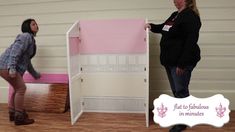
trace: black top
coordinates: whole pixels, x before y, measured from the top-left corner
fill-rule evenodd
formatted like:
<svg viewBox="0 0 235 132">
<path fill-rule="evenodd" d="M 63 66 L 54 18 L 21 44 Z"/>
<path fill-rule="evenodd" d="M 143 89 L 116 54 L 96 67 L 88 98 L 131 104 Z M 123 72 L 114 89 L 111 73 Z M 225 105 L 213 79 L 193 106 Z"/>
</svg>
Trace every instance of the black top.
<svg viewBox="0 0 235 132">
<path fill-rule="evenodd" d="M 155 33 L 161 33 L 162 37 L 160 42 L 161 52 L 160 56 L 161 64 L 165 66 L 176 66 L 182 68 L 186 66 L 196 66 L 197 63 L 200 59 L 200 49 L 197 43 L 199 36 L 199 32 L 201 25 L 200 17 L 192 10 L 188 8 L 185 9 L 179 13 L 174 11 L 171 15 L 164 23 L 156 25 L 154 24 L 150 24 L 151 28 L 151 31 Z"/>
</svg>

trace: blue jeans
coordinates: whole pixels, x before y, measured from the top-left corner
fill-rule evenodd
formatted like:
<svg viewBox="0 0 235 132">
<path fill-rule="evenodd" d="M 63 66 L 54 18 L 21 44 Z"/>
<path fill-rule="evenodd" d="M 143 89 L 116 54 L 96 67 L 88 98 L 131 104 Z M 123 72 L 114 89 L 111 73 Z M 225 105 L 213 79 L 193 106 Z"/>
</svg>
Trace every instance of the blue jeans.
<svg viewBox="0 0 235 132">
<path fill-rule="evenodd" d="M 183 75 L 177 75 L 176 72 L 176 67 L 174 66 L 165 66 L 165 67 L 170 84 L 172 92 L 173 92 L 174 97 L 178 98 L 182 98 L 190 96 L 189 95 L 189 91 L 188 87 L 190 80 L 192 71 L 193 71 L 194 66 L 189 66 L 185 67 Z"/>
</svg>

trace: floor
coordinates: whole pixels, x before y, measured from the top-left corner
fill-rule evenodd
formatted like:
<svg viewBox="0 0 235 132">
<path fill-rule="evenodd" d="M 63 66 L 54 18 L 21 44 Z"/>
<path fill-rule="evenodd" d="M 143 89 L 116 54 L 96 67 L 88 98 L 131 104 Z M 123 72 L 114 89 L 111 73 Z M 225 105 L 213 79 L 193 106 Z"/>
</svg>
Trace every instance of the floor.
<svg viewBox="0 0 235 132">
<path fill-rule="evenodd" d="M 145 116 L 142 114 L 124 114 L 102 113 L 83 113 L 82 115 L 75 125 L 71 125 L 70 118 L 70 112 L 62 113 L 54 113 L 32 112 L 28 113 L 31 118 L 35 119 L 36 122 L 34 124 L 25 126 L 15 126 L 13 122 L 9 122 L 8 115 L 7 104 L 0 104 L 0 132 L 168 132 L 169 128 L 160 128 L 160 126 L 156 124 L 151 120 L 150 123 L 150 127 L 146 128 L 145 125 Z M 235 132 L 235 111 L 230 112 L 230 122 L 226 124 L 221 128 L 217 128 L 207 125 L 199 125 L 188 129 L 184 132 Z"/>
</svg>

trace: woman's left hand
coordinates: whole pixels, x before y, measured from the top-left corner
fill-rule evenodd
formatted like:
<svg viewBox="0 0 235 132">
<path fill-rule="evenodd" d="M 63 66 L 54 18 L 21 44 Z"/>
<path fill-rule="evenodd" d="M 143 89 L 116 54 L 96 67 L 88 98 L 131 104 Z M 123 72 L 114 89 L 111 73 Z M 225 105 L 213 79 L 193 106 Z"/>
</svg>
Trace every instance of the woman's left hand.
<svg viewBox="0 0 235 132">
<path fill-rule="evenodd" d="M 151 29 L 151 25 L 149 23 L 145 24 L 145 28 L 144 26 L 145 30 L 148 28 Z"/>
</svg>

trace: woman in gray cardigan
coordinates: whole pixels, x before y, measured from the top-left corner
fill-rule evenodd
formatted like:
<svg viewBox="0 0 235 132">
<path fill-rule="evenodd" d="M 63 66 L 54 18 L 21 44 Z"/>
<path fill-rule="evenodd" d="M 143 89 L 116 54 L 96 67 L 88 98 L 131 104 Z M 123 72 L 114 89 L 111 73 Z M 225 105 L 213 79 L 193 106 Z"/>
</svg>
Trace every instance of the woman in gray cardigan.
<svg viewBox="0 0 235 132">
<path fill-rule="evenodd" d="M 0 59 L 0 76 L 4 79 L 14 88 L 14 92 L 9 96 L 11 97 L 9 103 L 9 115 L 10 121 L 14 121 L 16 126 L 17 125 L 26 125 L 34 123 L 34 119 L 29 119 L 28 116 L 25 111 L 24 106 L 24 95 L 26 90 L 26 86 L 22 77 L 26 70 L 36 79 L 40 79 L 40 74 L 34 70 L 33 65 L 32 67 L 31 59 L 36 53 L 36 46 L 34 37 L 35 37 L 39 29 L 37 24 L 35 20 L 33 19 L 26 19 L 22 24 L 21 29 L 23 33 L 18 35 L 15 40 L 13 44 L 9 45 L 11 46 L 5 50 L 5 52 L 1 54 Z"/>
</svg>

